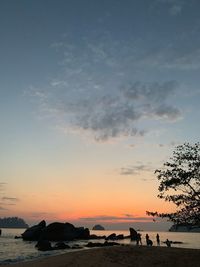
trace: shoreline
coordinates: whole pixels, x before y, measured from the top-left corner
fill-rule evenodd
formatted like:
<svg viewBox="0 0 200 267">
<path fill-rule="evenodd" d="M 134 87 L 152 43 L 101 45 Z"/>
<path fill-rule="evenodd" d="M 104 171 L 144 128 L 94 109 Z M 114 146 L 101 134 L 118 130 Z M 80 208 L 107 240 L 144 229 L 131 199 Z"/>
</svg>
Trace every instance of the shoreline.
<svg viewBox="0 0 200 267">
<path fill-rule="evenodd" d="M 50 256 L 29 261 L 7 264 L 0 265 L 0 267 L 66 267 L 68 266 L 75 267 L 117 267 L 124 266 L 141 267 L 145 266 L 152 267 L 156 266 L 169 267 L 199 267 L 200 249 L 192 249 L 168 247 L 151 247 L 143 246 L 123 245 L 121 246 L 108 247 L 100 248 L 96 248 L 84 250 L 74 251 L 58 255 Z"/>
</svg>

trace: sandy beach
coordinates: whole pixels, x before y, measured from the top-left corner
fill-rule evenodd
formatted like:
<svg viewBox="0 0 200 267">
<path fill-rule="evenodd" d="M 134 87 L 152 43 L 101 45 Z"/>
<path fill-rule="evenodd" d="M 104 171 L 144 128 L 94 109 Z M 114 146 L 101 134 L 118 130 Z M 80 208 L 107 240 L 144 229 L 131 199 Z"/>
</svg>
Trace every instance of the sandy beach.
<svg viewBox="0 0 200 267">
<path fill-rule="evenodd" d="M 128 246 L 122 246 L 118 247 L 110 247 L 87 250 L 73 252 L 41 259 L 38 259 L 34 261 L 24 262 L 14 264 L 10 265 L 1 265 L 1 267 L 7 266 L 18 267 L 66 267 L 70 266 L 75 267 L 118 267 L 122 266 L 139 267 L 151 267 L 155 266 L 164 267 L 198 267 L 200 260 L 200 250 L 195 249 L 173 248 L 162 247 Z"/>
</svg>

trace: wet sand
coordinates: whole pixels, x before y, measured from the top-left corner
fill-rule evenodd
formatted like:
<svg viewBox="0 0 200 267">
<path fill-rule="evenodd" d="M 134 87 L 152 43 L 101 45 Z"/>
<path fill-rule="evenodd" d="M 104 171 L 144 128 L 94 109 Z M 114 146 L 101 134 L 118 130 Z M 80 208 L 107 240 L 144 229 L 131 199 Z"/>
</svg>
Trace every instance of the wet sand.
<svg viewBox="0 0 200 267">
<path fill-rule="evenodd" d="M 109 247 L 77 251 L 75 251 L 68 253 L 27 262 L 23 262 L 9 265 L 0 265 L 2 267 L 6 266 L 19 267 L 77 267 L 121 267 L 125 266 L 130 267 L 194 267 L 200 267 L 200 249 L 192 249 L 160 247 L 132 246 L 125 246 Z"/>
</svg>

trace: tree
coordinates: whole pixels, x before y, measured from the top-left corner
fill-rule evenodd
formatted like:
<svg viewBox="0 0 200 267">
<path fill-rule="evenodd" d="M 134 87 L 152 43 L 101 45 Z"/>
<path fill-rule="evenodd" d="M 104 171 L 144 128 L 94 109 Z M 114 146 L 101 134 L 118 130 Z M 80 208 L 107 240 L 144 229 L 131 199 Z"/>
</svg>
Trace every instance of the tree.
<svg viewBox="0 0 200 267">
<path fill-rule="evenodd" d="M 166 201 L 173 202 L 177 207 L 177 211 L 173 213 L 165 213 L 151 212 L 147 211 L 147 215 L 162 217 L 162 218 L 166 217 L 170 220 L 176 224 L 183 224 L 200 225 L 200 143 L 195 143 L 194 145 L 187 143 L 185 143 L 176 147 L 170 160 L 164 163 L 163 168 L 155 170 L 155 172 L 160 183 L 158 188 L 159 192 L 158 197 Z"/>
</svg>

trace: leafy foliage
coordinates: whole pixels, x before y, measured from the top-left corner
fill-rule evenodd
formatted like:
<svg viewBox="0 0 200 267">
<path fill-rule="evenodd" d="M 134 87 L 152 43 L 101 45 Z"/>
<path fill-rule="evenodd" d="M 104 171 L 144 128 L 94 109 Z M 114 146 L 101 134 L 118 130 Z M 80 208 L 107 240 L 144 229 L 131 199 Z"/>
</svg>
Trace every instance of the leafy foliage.
<svg viewBox="0 0 200 267">
<path fill-rule="evenodd" d="M 172 221 L 177 224 L 185 224 L 200 225 L 200 143 L 196 143 L 192 145 L 188 143 L 183 143 L 185 144 L 177 146 L 172 156 L 169 161 L 165 162 L 162 169 L 157 169 L 155 172 L 160 183 L 158 188 L 159 192 L 158 197 L 166 201 L 173 202 L 177 207 L 177 211 L 174 213 L 169 213 L 147 212 L 147 214 L 152 216 L 167 217 Z"/>
</svg>

